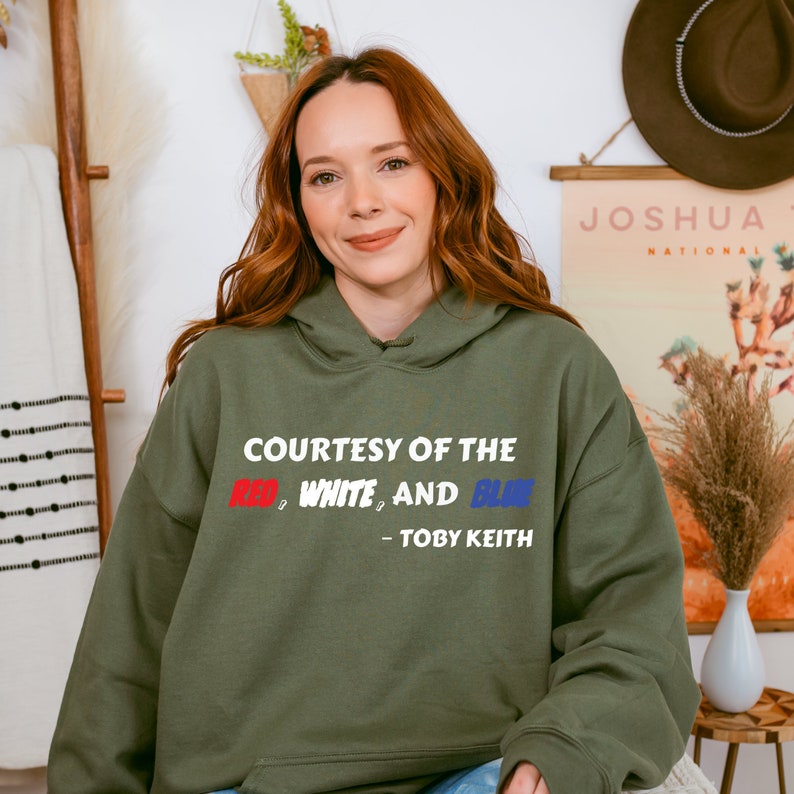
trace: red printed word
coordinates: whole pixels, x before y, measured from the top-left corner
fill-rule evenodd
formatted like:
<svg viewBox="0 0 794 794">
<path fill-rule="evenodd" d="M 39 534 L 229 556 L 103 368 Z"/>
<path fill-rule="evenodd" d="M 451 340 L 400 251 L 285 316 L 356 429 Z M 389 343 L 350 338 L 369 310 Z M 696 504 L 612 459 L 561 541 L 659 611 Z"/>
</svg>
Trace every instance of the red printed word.
<svg viewBox="0 0 794 794">
<path fill-rule="evenodd" d="M 278 482 L 274 479 L 257 479 L 253 480 L 239 479 L 234 484 L 228 507 L 251 507 L 258 506 L 263 508 L 271 506 L 276 498 L 278 490 Z"/>
</svg>

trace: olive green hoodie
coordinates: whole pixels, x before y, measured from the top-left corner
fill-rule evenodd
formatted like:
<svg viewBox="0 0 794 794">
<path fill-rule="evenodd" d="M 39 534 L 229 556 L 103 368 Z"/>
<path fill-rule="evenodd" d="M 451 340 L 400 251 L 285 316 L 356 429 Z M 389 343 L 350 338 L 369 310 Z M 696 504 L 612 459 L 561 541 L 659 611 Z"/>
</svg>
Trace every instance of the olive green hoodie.
<svg viewBox="0 0 794 794">
<path fill-rule="evenodd" d="M 445 773 L 504 755 L 502 778 L 522 759 L 536 763 L 554 794 L 598 794 L 660 783 L 683 751 L 699 697 L 691 672 L 681 596 L 682 554 L 662 486 L 645 437 L 611 367 L 585 334 L 561 319 L 479 302 L 470 307 L 455 288 L 427 309 L 396 341 L 368 338 L 328 278 L 277 326 L 251 330 L 224 328 L 207 333 L 194 345 L 158 411 L 121 502 L 79 643 L 53 743 L 48 778 L 50 794 L 194 794 L 233 785 L 250 794 L 318 794 L 322 792 L 416 792 Z"/>
</svg>

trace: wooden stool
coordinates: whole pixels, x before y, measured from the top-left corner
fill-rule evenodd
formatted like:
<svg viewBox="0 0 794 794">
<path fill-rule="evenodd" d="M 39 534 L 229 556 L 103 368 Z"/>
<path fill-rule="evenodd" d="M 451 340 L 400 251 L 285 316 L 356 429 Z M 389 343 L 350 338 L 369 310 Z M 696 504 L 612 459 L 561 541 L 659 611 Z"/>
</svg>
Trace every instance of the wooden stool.
<svg viewBox="0 0 794 794">
<path fill-rule="evenodd" d="M 777 689 L 765 688 L 759 701 L 748 711 L 736 714 L 719 711 L 703 696 L 692 731 L 695 741 L 693 758 L 697 765 L 700 760 L 701 739 L 705 738 L 729 743 L 720 794 L 728 794 L 731 790 L 738 751 L 740 743 L 761 744 L 775 743 L 780 794 L 786 793 L 781 742 L 794 741 L 794 694 Z"/>
</svg>

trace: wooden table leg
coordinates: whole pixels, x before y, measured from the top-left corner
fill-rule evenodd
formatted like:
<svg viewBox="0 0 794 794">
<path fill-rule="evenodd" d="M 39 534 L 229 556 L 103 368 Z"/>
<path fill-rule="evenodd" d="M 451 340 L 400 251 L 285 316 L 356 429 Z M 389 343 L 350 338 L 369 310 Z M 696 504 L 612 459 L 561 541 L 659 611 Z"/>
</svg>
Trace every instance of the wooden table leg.
<svg viewBox="0 0 794 794">
<path fill-rule="evenodd" d="M 720 793 L 721 794 L 730 794 L 734 775 L 736 760 L 739 748 L 739 743 L 730 743 L 728 748 Z"/>
<path fill-rule="evenodd" d="M 693 759 L 695 764 L 699 765 L 700 761 L 701 743 L 701 739 L 700 735 L 695 735 Z"/>
<path fill-rule="evenodd" d="M 782 745 L 779 741 L 775 743 L 776 751 L 780 794 L 786 794 L 782 749 Z"/>
</svg>

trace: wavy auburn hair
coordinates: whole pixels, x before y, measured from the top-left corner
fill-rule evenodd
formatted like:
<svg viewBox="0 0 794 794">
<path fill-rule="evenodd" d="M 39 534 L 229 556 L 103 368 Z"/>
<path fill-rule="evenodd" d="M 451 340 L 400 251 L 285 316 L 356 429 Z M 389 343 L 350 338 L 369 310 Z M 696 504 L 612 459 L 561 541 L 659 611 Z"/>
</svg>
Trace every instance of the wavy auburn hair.
<svg viewBox="0 0 794 794">
<path fill-rule="evenodd" d="M 547 280 L 535 263 L 523 238 L 510 228 L 496 208 L 497 179 L 491 162 L 429 79 L 418 68 L 400 54 L 385 48 L 370 48 L 354 56 L 331 55 L 317 62 L 303 74 L 282 108 L 258 169 L 256 184 L 256 218 L 237 262 L 224 270 L 219 281 L 215 317 L 189 323 L 173 344 L 166 361 L 166 384 L 170 385 L 190 345 L 209 329 L 227 325 L 256 327 L 274 324 L 283 318 L 300 298 L 317 286 L 323 273 L 331 273 L 333 269 L 315 245 L 300 205 L 300 171 L 295 150 L 295 130 L 301 110 L 312 97 L 339 81 L 380 84 L 391 93 L 409 146 L 434 178 L 437 191 L 434 230 L 429 253 L 431 275 L 439 265 L 448 279 L 467 295 L 561 317 L 577 325 L 575 318 L 552 302 Z"/>
</svg>

